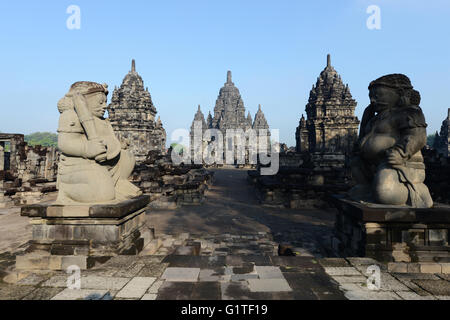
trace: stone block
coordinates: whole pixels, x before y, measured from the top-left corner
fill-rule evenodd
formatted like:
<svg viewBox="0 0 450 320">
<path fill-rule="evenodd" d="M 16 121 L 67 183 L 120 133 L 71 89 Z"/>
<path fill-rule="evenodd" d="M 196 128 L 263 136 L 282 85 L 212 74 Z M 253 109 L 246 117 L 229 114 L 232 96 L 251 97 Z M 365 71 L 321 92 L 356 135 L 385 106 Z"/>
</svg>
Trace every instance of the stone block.
<svg viewBox="0 0 450 320">
<path fill-rule="evenodd" d="M 162 285 L 165 282 L 161 280 L 158 280 L 154 282 L 148 290 L 147 293 L 150 294 L 157 294 L 159 289 Z"/>
<path fill-rule="evenodd" d="M 420 264 L 418 263 L 407 263 L 407 272 L 410 273 L 418 273 L 422 272 L 420 270 Z"/>
<path fill-rule="evenodd" d="M 398 273 L 404 273 L 408 272 L 408 268 L 407 263 L 397 262 L 390 262 L 392 263 L 388 263 L 388 270 L 389 272 Z"/>
<path fill-rule="evenodd" d="M 161 278 L 167 281 L 174 282 L 196 282 L 198 279 L 200 271 L 200 268 L 184 268 L 174 267 L 170 267 L 166 269 Z"/>
<path fill-rule="evenodd" d="M 442 272 L 442 268 L 440 264 L 438 263 L 420 263 L 420 272 L 423 273 L 440 273 Z"/>
<path fill-rule="evenodd" d="M 144 295 L 152 284 L 155 282 L 156 278 L 152 277 L 135 277 L 121 290 L 117 293 L 116 297 L 119 298 L 135 299 L 139 299 L 144 296 Z"/>
<path fill-rule="evenodd" d="M 248 279 L 247 282 L 248 282 L 248 286 L 251 292 L 287 292 L 292 291 L 288 283 L 285 279 Z"/>
<path fill-rule="evenodd" d="M 103 298 L 108 292 L 107 290 L 102 290 L 80 289 L 72 289 L 66 288 L 66 289 L 59 293 L 50 300 L 99 300 Z"/>
<path fill-rule="evenodd" d="M 442 271 L 443 274 L 450 274 L 450 263 L 441 263 Z"/>
<path fill-rule="evenodd" d="M 269 266 L 255 266 L 254 269 L 258 275 L 260 279 L 284 279 L 284 277 L 279 267 Z"/>
<path fill-rule="evenodd" d="M 111 277 L 88 275 L 90 276 L 81 276 L 81 288 L 84 289 L 110 290 L 115 290 L 113 291 L 121 290 L 130 280 L 129 278 Z"/>
</svg>

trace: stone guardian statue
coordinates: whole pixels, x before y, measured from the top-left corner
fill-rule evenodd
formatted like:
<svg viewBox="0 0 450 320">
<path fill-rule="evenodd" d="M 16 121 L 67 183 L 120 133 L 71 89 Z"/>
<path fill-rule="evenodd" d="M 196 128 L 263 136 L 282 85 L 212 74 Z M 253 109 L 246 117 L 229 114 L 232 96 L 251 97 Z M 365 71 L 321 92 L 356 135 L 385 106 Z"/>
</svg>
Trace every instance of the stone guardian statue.
<svg viewBox="0 0 450 320">
<path fill-rule="evenodd" d="M 93 82 L 81 81 L 73 84 L 68 92 L 58 103 L 58 110 L 60 114 L 58 129 L 58 145 L 61 155 L 58 166 L 57 187 L 59 191 L 56 205 L 115 203 L 141 195 L 140 189 L 127 180 L 133 170 L 135 163 L 134 155 L 116 138 L 113 129 L 108 120 L 104 118 L 108 91 L 106 85 Z"/>
<path fill-rule="evenodd" d="M 371 82 L 369 88 L 370 105 L 365 109 L 361 123 L 359 138 L 354 151 L 354 156 L 351 163 L 353 177 L 357 185 L 350 191 L 350 195 L 353 200 L 378 204 L 408 206 L 420 208 L 429 208 L 434 205 L 428 189 L 424 183 L 425 177 L 425 167 L 421 150 L 426 144 L 426 129 L 427 125 L 422 111 L 420 107 L 420 95 L 418 91 L 414 90 L 409 78 L 402 74 L 390 74 Z"/>
</svg>

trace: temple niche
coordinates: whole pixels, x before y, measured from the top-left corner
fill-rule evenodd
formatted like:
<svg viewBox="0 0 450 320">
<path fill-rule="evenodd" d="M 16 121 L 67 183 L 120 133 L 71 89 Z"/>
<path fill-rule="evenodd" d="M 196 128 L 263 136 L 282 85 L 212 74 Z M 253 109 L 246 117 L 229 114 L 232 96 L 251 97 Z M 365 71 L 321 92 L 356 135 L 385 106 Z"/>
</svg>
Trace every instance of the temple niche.
<svg viewBox="0 0 450 320">
<path fill-rule="evenodd" d="M 305 152 L 338 153 L 349 154 L 352 150 L 354 144 L 357 138 L 359 121 L 354 112 L 357 104 L 352 97 L 348 85 L 344 85 L 340 76 L 336 71 L 331 64 L 331 58 L 328 53 L 327 60 L 327 65 L 318 78 L 316 84 L 312 87 L 306 109 L 307 119 L 302 115 L 296 131 L 296 148 L 297 152 Z"/>
<path fill-rule="evenodd" d="M 166 133 L 159 117 L 155 121 L 155 116 L 157 112 L 150 95 L 148 88 L 144 88 L 144 83 L 141 76 L 136 72 L 135 61 L 133 58 L 130 72 L 126 75 L 120 87 L 115 88 L 108 109 L 109 119 L 117 136 L 122 141 L 126 141 L 130 144 L 130 148 L 136 158 L 137 163 L 143 162 L 150 151 L 156 150 L 165 153 Z"/>
<path fill-rule="evenodd" d="M 205 121 L 204 115 L 201 111 L 199 105 L 197 112 L 194 117 L 191 128 L 191 150 L 195 158 L 194 144 L 193 141 L 194 135 L 193 130 L 195 121 L 202 122 L 202 133 L 207 129 L 218 129 L 222 133 L 224 141 L 224 152 L 226 146 L 230 146 L 230 141 L 226 141 L 226 133 L 228 129 L 241 130 L 245 133 L 249 129 L 255 129 L 257 137 L 264 132 L 259 130 L 266 130 L 268 137 L 268 145 L 270 135 L 268 123 L 262 110 L 260 104 L 253 122 L 249 111 L 246 117 L 244 103 L 239 90 L 232 81 L 232 76 L 231 71 L 227 71 L 227 79 L 223 87 L 219 90 L 219 94 L 216 100 L 213 117 L 210 112 Z M 252 164 L 249 159 L 248 140 L 248 136 L 245 151 L 245 165 Z M 202 141 L 203 147 L 209 142 Z M 235 151 L 235 164 L 237 164 L 236 153 Z"/>
</svg>

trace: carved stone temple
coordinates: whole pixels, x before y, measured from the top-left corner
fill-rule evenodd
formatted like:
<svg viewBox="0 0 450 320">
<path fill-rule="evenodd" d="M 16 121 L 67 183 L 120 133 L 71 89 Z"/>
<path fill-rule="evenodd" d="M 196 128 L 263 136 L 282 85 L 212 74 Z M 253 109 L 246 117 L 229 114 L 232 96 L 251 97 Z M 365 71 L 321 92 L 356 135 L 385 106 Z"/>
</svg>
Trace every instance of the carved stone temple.
<svg viewBox="0 0 450 320">
<path fill-rule="evenodd" d="M 330 55 L 327 55 L 327 66 L 321 73 L 311 91 L 306 108 L 307 119 L 302 115 L 295 133 L 296 141 L 296 150 L 281 152 L 279 156 L 280 169 L 276 175 L 263 177 L 258 170 L 249 171 L 249 180 L 256 185 L 261 203 L 268 205 L 280 205 L 291 208 L 296 208 L 317 206 L 324 207 L 329 206 L 328 195 L 332 193 L 346 192 L 349 188 L 350 174 L 348 167 L 348 157 L 358 136 L 358 129 L 359 121 L 355 114 L 356 101 L 352 97 L 348 85 L 344 85 L 340 76 L 332 66 Z"/>
<path fill-rule="evenodd" d="M 202 129 L 203 133 L 207 129 L 218 129 L 222 133 L 224 141 L 224 147 L 226 144 L 226 133 L 227 129 L 232 129 L 237 130 L 242 129 L 244 133 L 249 129 L 255 129 L 258 136 L 262 131 L 258 130 L 267 130 L 267 135 L 270 135 L 269 126 L 260 104 L 253 122 L 249 111 L 246 117 L 246 113 L 244 103 L 239 90 L 232 81 L 232 76 L 231 71 L 227 71 L 227 78 L 225 84 L 220 90 L 215 104 L 213 117 L 209 112 L 206 121 L 199 105 L 191 127 L 191 148 L 192 150 L 194 145 L 192 142 L 194 135 L 193 128 L 196 121 L 202 122 Z M 248 149 L 247 151 L 246 162 L 248 161 Z M 206 145 L 204 141 L 202 145 Z"/>
<path fill-rule="evenodd" d="M 331 64 L 331 58 L 329 54 L 327 57 L 327 65 L 318 78 L 316 84 L 312 87 L 306 109 L 307 118 L 301 117 L 296 132 L 296 148 L 297 152 L 308 152 L 312 153 L 316 152 L 333 153 L 350 153 L 357 138 L 359 121 L 355 114 L 356 102 L 352 97 L 348 85 L 344 85 L 340 75 L 336 71 Z"/>
<path fill-rule="evenodd" d="M 108 111 L 110 122 L 120 140 L 127 140 L 131 149 L 135 156 L 138 163 L 143 162 L 150 151 L 157 150 L 165 154 L 166 134 L 159 117 L 155 121 L 156 110 L 147 87 L 145 89 L 142 77 L 136 72 L 135 60 L 132 60 L 131 70 L 125 77 L 120 87 L 114 89 Z"/>
<path fill-rule="evenodd" d="M 449 107 L 447 117 L 442 123 L 441 129 L 439 133 L 437 134 L 436 135 L 435 140 L 433 146 L 437 151 L 439 153 L 445 156 L 446 157 L 450 157 L 450 109 Z"/>
</svg>

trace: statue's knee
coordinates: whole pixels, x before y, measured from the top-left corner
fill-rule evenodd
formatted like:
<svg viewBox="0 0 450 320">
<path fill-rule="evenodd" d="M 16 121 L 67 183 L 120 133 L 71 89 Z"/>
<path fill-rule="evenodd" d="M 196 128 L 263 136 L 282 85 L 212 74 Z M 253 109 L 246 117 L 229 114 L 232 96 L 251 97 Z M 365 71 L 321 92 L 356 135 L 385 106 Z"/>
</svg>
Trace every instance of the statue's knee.
<svg viewBox="0 0 450 320">
<path fill-rule="evenodd" d="M 115 190 L 114 185 L 110 177 L 106 175 L 101 172 L 86 172 L 80 175 L 82 182 L 80 183 L 63 184 L 64 193 L 70 198 L 75 201 L 80 202 L 98 202 L 109 201 L 115 199 Z"/>
<path fill-rule="evenodd" d="M 396 171 L 392 169 L 381 169 L 377 174 L 375 178 L 374 185 L 374 197 L 377 202 L 383 204 L 398 205 L 402 205 L 407 203 L 408 197 L 408 189 L 404 184 L 399 181 L 398 175 Z"/>
</svg>

